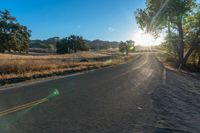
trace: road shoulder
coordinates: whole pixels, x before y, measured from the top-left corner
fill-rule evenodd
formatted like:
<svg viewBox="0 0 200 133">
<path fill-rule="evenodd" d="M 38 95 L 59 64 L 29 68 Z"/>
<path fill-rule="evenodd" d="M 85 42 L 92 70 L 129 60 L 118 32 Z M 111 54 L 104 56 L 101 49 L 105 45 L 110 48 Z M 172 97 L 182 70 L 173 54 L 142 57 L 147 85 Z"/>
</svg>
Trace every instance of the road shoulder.
<svg viewBox="0 0 200 133">
<path fill-rule="evenodd" d="M 152 95 L 153 103 L 154 107 L 154 111 L 158 114 L 159 118 L 157 125 L 159 127 L 163 127 L 172 129 L 176 129 L 193 132 L 200 132 L 200 126 L 199 128 L 200 119 L 200 107 L 199 103 L 200 99 L 200 78 L 195 76 L 177 72 L 170 70 L 167 69 L 167 79 L 168 79 L 165 85 L 160 85 L 155 91 Z"/>
</svg>

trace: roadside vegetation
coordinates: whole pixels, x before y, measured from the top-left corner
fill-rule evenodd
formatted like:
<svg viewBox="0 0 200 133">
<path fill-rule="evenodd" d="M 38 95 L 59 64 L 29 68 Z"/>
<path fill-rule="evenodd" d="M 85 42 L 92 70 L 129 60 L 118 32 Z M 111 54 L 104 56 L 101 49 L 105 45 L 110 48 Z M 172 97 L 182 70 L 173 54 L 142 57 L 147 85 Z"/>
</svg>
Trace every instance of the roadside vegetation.
<svg viewBox="0 0 200 133">
<path fill-rule="evenodd" d="M 180 68 L 191 68 L 191 65 L 194 70 L 200 71 L 200 14 L 200 5 L 194 0 L 165 0 L 163 3 L 163 0 L 146 0 L 146 9 L 138 9 L 135 14 L 136 14 L 136 18 L 137 22 L 140 26 L 140 28 L 148 33 L 153 34 L 157 38 L 161 32 L 166 32 L 165 41 L 162 45 L 167 52 L 166 54 L 170 61 L 172 61 L 175 67 Z"/>
<path fill-rule="evenodd" d="M 108 57 L 110 58 L 105 60 L 104 61 L 104 57 L 106 57 L 109 55 L 93 52 L 86 52 L 82 53 L 67 54 L 59 55 L 50 55 L 40 56 L 22 55 L 4 54 L 0 54 L 0 85 L 4 85 L 5 84 L 18 82 L 26 80 L 42 78 L 54 76 L 67 74 L 71 73 L 78 72 L 106 67 L 118 64 L 124 63 L 132 59 L 134 57 L 130 56 L 124 56 L 119 54 L 115 54 L 115 56 Z M 92 59 L 91 61 L 81 62 L 80 61 L 81 58 Z M 96 56 L 99 60 L 93 60 Z"/>
</svg>

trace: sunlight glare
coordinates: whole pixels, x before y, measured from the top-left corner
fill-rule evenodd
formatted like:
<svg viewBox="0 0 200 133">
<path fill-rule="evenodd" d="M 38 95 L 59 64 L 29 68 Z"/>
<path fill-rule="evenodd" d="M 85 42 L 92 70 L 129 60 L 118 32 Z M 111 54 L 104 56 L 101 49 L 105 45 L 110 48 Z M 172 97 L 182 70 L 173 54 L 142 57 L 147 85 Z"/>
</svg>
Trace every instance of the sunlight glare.
<svg viewBox="0 0 200 133">
<path fill-rule="evenodd" d="M 156 39 L 150 34 L 144 33 L 144 32 L 140 30 L 134 34 L 133 37 L 134 42 L 135 40 L 136 45 L 151 46 L 159 45 L 163 40 L 162 38 L 158 38 Z"/>
</svg>

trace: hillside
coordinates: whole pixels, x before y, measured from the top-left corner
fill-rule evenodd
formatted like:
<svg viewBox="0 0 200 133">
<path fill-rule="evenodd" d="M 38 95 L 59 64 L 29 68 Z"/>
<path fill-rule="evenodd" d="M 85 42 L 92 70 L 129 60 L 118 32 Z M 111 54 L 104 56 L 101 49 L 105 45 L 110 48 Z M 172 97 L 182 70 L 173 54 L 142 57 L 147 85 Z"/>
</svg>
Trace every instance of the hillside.
<svg viewBox="0 0 200 133">
<path fill-rule="evenodd" d="M 31 42 L 29 46 L 31 47 L 29 48 L 33 48 L 48 49 L 52 49 L 50 50 L 56 49 L 56 45 L 57 41 L 61 38 L 57 37 L 52 37 L 54 38 L 50 38 L 46 40 L 31 40 Z M 113 42 L 115 41 L 111 42 L 109 41 L 95 40 L 91 41 L 89 40 L 85 40 L 85 43 L 90 46 L 91 49 L 103 49 L 114 48 L 118 47 L 119 43 L 120 42 Z"/>
<path fill-rule="evenodd" d="M 29 48 L 34 48 L 49 49 L 55 49 L 56 47 L 56 45 L 57 41 L 61 38 L 57 37 L 52 37 L 54 38 L 50 38 L 46 40 L 31 40 L 31 42 L 29 46 L 31 47 Z"/>
<path fill-rule="evenodd" d="M 109 41 L 95 40 L 91 41 L 87 40 L 85 40 L 85 43 L 90 46 L 91 49 L 102 49 L 115 48 L 119 46 L 119 42 L 113 42 L 115 41 L 111 42 Z"/>
</svg>

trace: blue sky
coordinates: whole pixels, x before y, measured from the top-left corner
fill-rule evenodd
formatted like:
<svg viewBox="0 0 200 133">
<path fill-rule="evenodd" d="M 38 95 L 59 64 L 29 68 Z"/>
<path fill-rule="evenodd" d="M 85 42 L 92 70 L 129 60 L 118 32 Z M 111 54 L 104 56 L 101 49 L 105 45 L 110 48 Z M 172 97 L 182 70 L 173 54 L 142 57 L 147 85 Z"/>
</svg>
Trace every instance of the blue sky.
<svg viewBox="0 0 200 133">
<path fill-rule="evenodd" d="M 138 8 L 143 8 L 145 4 L 145 0 L 0 0 L 0 10 L 8 9 L 14 17 L 15 16 L 20 23 L 27 26 L 32 32 L 32 39 L 44 39 L 55 36 L 65 37 L 71 34 L 75 34 L 80 35 L 87 39 L 93 40 L 94 39 L 111 40 L 111 41 L 115 40 L 117 41 L 131 39 L 133 35 L 137 28 L 134 15 L 134 11 Z"/>
</svg>

